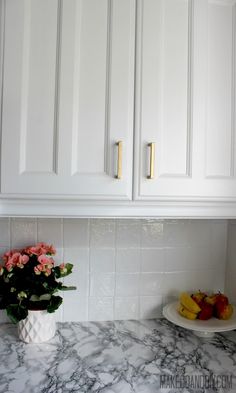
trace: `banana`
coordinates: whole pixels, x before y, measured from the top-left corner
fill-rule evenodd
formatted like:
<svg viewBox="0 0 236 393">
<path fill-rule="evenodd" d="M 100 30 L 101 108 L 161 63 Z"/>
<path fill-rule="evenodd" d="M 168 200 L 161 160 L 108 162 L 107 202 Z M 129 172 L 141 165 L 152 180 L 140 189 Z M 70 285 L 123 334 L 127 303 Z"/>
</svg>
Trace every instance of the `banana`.
<svg viewBox="0 0 236 393">
<path fill-rule="evenodd" d="M 201 310 L 201 309 L 198 305 L 191 297 L 188 293 L 184 292 L 180 295 L 180 303 L 190 312 L 196 314 L 200 312 Z"/>
<path fill-rule="evenodd" d="M 178 311 L 180 314 L 182 316 L 190 320 L 195 320 L 197 318 L 197 314 L 195 313 L 190 312 L 189 310 L 185 308 L 182 304 L 180 304 L 178 310 Z"/>
</svg>

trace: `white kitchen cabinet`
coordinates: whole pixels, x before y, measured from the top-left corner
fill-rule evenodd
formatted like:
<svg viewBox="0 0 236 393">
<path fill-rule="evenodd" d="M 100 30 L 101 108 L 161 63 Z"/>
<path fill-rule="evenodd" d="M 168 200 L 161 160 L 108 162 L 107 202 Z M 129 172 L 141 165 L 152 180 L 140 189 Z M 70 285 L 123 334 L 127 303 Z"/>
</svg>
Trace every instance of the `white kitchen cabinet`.
<svg viewBox="0 0 236 393">
<path fill-rule="evenodd" d="M 236 138 L 235 134 L 236 48 L 236 0 L 21 0 L 0 0 L 2 16 L 3 68 L 2 121 L 2 148 L 0 214 L 13 215 L 121 216 L 182 217 L 236 217 Z M 120 159 L 121 178 L 117 180 L 118 166 L 118 141 L 122 141 Z M 150 179 L 150 143 L 153 148 L 153 175 Z"/>
<path fill-rule="evenodd" d="M 137 75 L 136 142 L 135 149 L 136 153 L 135 166 L 138 170 L 135 177 L 135 200 L 163 200 L 167 201 L 190 200 L 200 201 L 207 200 L 236 200 L 235 155 L 235 38 L 236 1 L 227 0 L 159 0 L 138 0 L 138 30 Z M 150 150 L 149 143 L 155 143 L 154 175 L 152 179 L 148 178 L 150 174 Z"/>
<path fill-rule="evenodd" d="M 135 0 L 130 0 L 8 0 L 1 3 L 5 13 L 2 130 L 2 148 L 1 193 L 5 194 L 26 195 L 75 196 L 79 199 L 132 199 L 133 115 L 134 67 L 135 17 Z M 121 140 L 120 162 L 121 178 L 117 179 L 118 145 Z"/>
</svg>

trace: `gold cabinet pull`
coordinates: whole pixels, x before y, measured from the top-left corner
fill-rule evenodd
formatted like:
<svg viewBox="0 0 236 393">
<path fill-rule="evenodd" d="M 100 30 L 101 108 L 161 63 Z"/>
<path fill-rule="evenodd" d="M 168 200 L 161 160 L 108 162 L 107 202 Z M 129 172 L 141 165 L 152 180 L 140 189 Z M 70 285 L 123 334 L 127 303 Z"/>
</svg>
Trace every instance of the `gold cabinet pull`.
<svg viewBox="0 0 236 393">
<path fill-rule="evenodd" d="M 150 164 L 149 175 L 146 177 L 149 179 L 153 179 L 154 177 L 154 170 L 155 154 L 155 144 L 156 143 L 152 142 L 148 144 L 148 147 L 150 147 Z"/>
<path fill-rule="evenodd" d="M 115 178 L 120 179 L 122 178 L 122 149 L 123 145 L 122 141 L 118 141 L 116 144 L 117 148 L 118 146 L 118 151 L 117 168 L 117 176 L 116 174 Z"/>
</svg>

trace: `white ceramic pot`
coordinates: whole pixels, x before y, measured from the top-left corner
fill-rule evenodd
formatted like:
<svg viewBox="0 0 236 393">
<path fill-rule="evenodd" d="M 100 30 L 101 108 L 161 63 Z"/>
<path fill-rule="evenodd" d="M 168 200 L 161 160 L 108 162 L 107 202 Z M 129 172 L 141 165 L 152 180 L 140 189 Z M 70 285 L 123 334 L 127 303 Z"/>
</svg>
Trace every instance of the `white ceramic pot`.
<svg viewBox="0 0 236 393">
<path fill-rule="evenodd" d="M 45 310 L 41 310 L 33 311 L 29 310 L 28 315 L 25 319 L 20 321 L 18 324 L 18 333 L 20 340 L 21 340 L 27 343 L 39 343 L 47 341 L 51 339 L 55 335 L 56 329 L 56 325 L 55 320 L 54 313 L 49 313 Z"/>
</svg>

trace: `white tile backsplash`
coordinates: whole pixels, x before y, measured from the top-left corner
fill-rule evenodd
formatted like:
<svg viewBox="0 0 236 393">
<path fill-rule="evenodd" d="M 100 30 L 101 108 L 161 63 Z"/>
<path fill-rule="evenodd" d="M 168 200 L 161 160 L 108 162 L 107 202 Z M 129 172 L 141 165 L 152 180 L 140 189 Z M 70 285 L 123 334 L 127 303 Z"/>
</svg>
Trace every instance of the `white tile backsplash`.
<svg viewBox="0 0 236 393">
<path fill-rule="evenodd" d="M 163 221 L 159 222 L 158 220 L 144 220 L 142 221 L 141 242 L 141 247 L 150 248 L 155 248 L 159 246 L 164 246 L 164 223 Z"/>
<path fill-rule="evenodd" d="M 75 321 L 73 322 L 86 321 L 88 318 L 88 299 L 87 295 L 86 297 L 81 296 L 78 292 L 70 292 L 72 293 L 66 292 L 64 293 L 63 310 L 63 320 L 66 321 Z"/>
<path fill-rule="evenodd" d="M 71 292 L 65 292 L 65 294 L 68 298 L 76 294 L 78 298 L 80 297 L 88 297 L 89 293 L 89 249 L 85 248 L 80 248 L 78 249 L 74 248 L 68 249 L 67 247 L 64 251 L 64 261 L 67 262 L 73 263 L 74 267 L 73 268 L 73 273 L 70 275 L 64 278 L 64 283 L 69 286 L 74 284 L 77 288 L 76 291 Z"/>
<path fill-rule="evenodd" d="M 96 248 L 113 248 L 115 245 L 115 237 L 116 231 L 115 220 L 107 219 L 108 220 L 96 219 L 91 219 L 90 226 L 90 246 Z"/>
<path fill-rule="evenodd" d="M 11 233 L 10 244 L 11 248 L 18 248 L 25 247 L 29 245 L 34 244 L 37 240 L 37 223 L 36 219 L 13 218 L 12 218 L 11 221 Z"/>
<path fill-rule="evenodd" d="M 117 273 L 116 276 L 116 285 L 115 292 L 116 296 L 137 296 L 139 293 L 139 278 L 140 274 L 138 273 Z"/>
<path fill-rule="evenodd" d="M 140 256 L 141 252 L 139 247 L 135 248 L 127 249 L 117 249 L 116 256 L 116 272 L 131 273 L 140 272 Z"/>
<path fill-rule="evenodd" d="M 165 249 L 163 248 L 152 248 L 150 249 L 146 248 L 141 250 L 141 271 L 144 272 L 161 272 L 165 271 Z"/>
<path fill-rule="evenodd" d="M 0 221 L 0 248 L 5 248 L 3 247 L 9 248 L 10 246 L 10 219 L 6 218 L 1 218 Z"/>
<path fill-rule="evenodd" d="M 162 317 L 162 312 L 163 300 L 162 296 L 141 296 L 140 299 L 140 318 L 143 319 L 149 319 L 153 318 Z"/>
<path fill-rule="evenodd" d="M 140 221 L 138 220 L 118 220 L 117 225 L 116 244 L 117 248 L 136 248 L 140 247 L 141 232 L 141 228 Z"/>
<path fill-rule="evenodd" d="M 96 297 L 114 296 L 115 288 L 115 274 L 113 273 L 97 273 L 99 272 L 90 274 L 90 296 L 94 297 L 98 296 Z"/>
<path fill-rule="evenodd" d="M 87 219 L 80 219 L 78 220 L 64 219 L 64 223 L 63 227 L 64 233 L 64 247 L 69 248 L 77 248 L 81 247 L 84 248 L 89 247 L 89 220 Z"/>
<path fill-rule="evenodd" d="M 114 319 L 119 320 L 127 320 L 138 319 L 139 315 L 139 297 L 117 297 L 115 298 L 114 307 Z"/>
<path fill-rule="evenodd" d="M 100 273 L 101 272 L 115 272 L 115 249 L 113 248 L 106 248 L 108 249 L 100 248 L 92 248 L 90 251 L 90 271 L 94 273 L 96 272 Z"/>
<path fill-rule="evenodd" d="M 164 289 L 163 288 L 163 283 L 164 273 L 155 273 L 152 272 L 148 273 L 141 273 L 140 276 L 140 289 L 139 293 L 141 296 L 145 295 L 150 296 L 161 295 Z"/>
<path fill-rule="evenodd" d="M 208 290 L 224 290 L 227 247 L 228 222 L 224 220 L 196 220 L 112 219 L 12 218 L 0 218 L 0 250 L 2 254 L 11 247 L 22 247 L 41 241 L 52 243 L 57 248 L 56 263 L 69 262 L 74 264 L 73 274 L 64 279 L 65 284 L 78 286 L 76 290 L 62 293 L 64 301 L 56 315 L 57 321 L 75 321 L 152 318 L 161 316 L 162 305 L 178 296 L 180 291 L 197 289 Z M 236 301 L 236 291 L 234 285 L 236 278 L 236 222 L 232 221 L 229 225 L 228 251 L 227 288 Z M 2 311 L 0 317 L 0 322 L 8 319 Z"/>
<path fill-rule="evenodd" d="M 62 247 L 63 243 L 63 220 L 58 218 L 59 219 L 47 219 L 43 218 L 45 219 L 38 219 L 37 226 L 37 238 L 41 241 L 46 242 L 50 244 L 53 244 L 56 249 Z"/>
<path fill-rule="evenodd" d="M 96 321 L 100 321 L 113 320 L 114 318 L 114 301 L 113 297 L 90 297 L 89 300 L 89 306 L 88 308 L 89 312 L 88 316 L 89 320 Z"/>
</svg>

